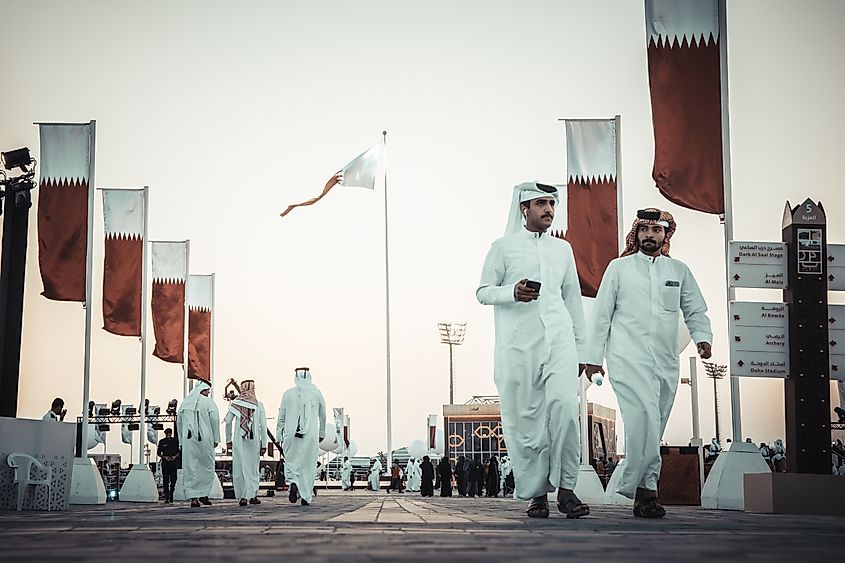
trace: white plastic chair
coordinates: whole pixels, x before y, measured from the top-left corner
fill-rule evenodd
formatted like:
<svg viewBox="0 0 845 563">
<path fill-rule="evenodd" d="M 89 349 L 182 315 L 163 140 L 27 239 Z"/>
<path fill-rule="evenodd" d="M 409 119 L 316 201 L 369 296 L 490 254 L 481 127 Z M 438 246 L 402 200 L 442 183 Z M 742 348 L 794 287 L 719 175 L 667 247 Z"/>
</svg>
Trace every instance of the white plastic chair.
<svg viewBox="0 0 845 563">
<path fill-rule="evenodd" d="M 23 500 L 27 489 L 29 485 L 37 486 L 42 485 L 47 485 L 48 511 L 50 511 L 50 507 L 52 472 L 52 467 L 48 467 L 33 457 L 24 453 L 13 453 L 8 455 L 7 464 L 15 470 L 14 483 L 18 485 L 17 496 L 17 511 L 22 510 Z M 34 479 L 31 474 L 33 465 L 39 470 L 46 473 L 46 478 L 42 479 Z"/>
</svg>

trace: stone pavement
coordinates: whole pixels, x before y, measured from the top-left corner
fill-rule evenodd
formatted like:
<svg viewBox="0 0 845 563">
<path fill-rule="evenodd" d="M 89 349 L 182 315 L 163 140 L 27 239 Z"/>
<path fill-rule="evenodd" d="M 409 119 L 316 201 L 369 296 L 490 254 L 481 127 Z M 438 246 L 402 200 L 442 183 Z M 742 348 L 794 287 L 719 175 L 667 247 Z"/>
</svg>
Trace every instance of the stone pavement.
<svg viewBox="0 0 845 563">
<path fill-rule="evenodd" d="M 594 507 L 592 517 L 569 521 L 556 512 L 547 520 L 528 520 L 524 515 L 525 503 L 509 499 L 422 497 L 410 494 L 320 492 L 311 508 L 288 504 L 286 496 L 263 498 L 260 506 L 238 507 L 235 500 L 216 501 L 214 506 L 192 509 L 186 505 L 112 503 L 102 506 L 73 506 L 69 512 L 47 513 L 0 511 L 0 561 L 96 561 L 164 563 L 170 561 L 339 561 L 438 560 L 445 561 L 548 561 L 575 557 L 615 561 L 663 560 L 667 562 L 721 559 L 725 561 L 752 560 L 832 561 L 845 553 L 845 519 L 751 514 L 670 506 L 668 518 L 654 522 L 633 518 L 628 507 Z"/>
</svg>

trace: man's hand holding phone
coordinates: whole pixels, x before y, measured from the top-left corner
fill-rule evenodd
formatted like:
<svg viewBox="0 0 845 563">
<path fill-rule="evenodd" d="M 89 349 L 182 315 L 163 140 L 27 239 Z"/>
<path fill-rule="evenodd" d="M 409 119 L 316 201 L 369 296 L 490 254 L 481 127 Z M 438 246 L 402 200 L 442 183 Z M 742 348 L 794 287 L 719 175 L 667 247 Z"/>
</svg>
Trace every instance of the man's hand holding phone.
<svg viewBox="0 0 845 563">
<path fill-rule="evenodd" d="M 525 278 L 516 284 L 514 290 L 515 299 L 519 302 L 530 302 L 538 299 L 540 290 L 540 282 L 532 281 Z"/>
</svg>

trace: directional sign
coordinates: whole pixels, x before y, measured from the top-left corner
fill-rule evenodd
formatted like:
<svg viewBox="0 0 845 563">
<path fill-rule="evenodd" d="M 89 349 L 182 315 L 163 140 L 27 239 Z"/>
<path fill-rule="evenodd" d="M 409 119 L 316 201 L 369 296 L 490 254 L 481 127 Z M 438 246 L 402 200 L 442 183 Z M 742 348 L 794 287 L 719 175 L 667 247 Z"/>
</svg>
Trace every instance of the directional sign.
<svg viewBox="0 0 845 563">
<path fill-rule="evenodd" d="M 827 247 L 827 256 L 828 290 L 834 290 L 845 291 L 845 245 L 829 245 Z"/>
<path fill-rule="evenodd" d="M 785 243 L 778 242 L 731 241 L 729 245 L 729 275 L 731 287 L 760 288 L 783 289 L 786 285 L 787 269 Z"/>
<path fill-rule="evenodd" d="M 830 375 L 830 380 L 840 380 L 845 381 L 845 305 L 829 305 L 828 334 L 829 341 Z"/>
<path fill-rule="evenodd" d="M 769 377 L 785 378 L 789 375 L 788 362 L 788 312 L 785 303 L 747 302 L 734 301 L 730 305 L 730 340 L 731 374 L 738 376 Z"/>
</svg>

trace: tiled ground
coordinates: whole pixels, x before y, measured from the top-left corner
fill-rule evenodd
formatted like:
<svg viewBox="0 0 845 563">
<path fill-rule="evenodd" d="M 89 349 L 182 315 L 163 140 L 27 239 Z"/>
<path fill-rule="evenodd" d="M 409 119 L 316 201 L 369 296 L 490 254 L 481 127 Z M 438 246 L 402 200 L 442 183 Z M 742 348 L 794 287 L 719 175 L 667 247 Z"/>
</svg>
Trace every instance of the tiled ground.
<svg viewBox="0 0 845 563">
<path fill-rule="evenodd" d="M 542 561 L 576 557 L 614 561 L 653 560 L 669 562 L 719 559 L 726 561 L 760 560 L 833 561 L 845 554 L 845 519 L 751 514 L 670 506 L 668 518 L 660 521 L 635 520 L 627 507 L 594 507 L 592 517 L 570 521 L 555 513 L 547 520 L 529 520 L 524 516 L 525 504 L 511 499 L 427 498 L 411 495 L 360 492 L 346 493 L 328 491 L 317 496 L 312 507 L 289 504 L 284 496 L 262 499 L 262 505 L 240 508 L 235 501 L 216 501 L 214 506 L 195 509 L 182 505 L 113 503 L 93 507 L 75 506 L 63 513 L 0 512 L 0 561 L 145 561 L 153 563 L 172 561 L 385 561 L 389 560 L 494 561 Z"/>
</svg>

